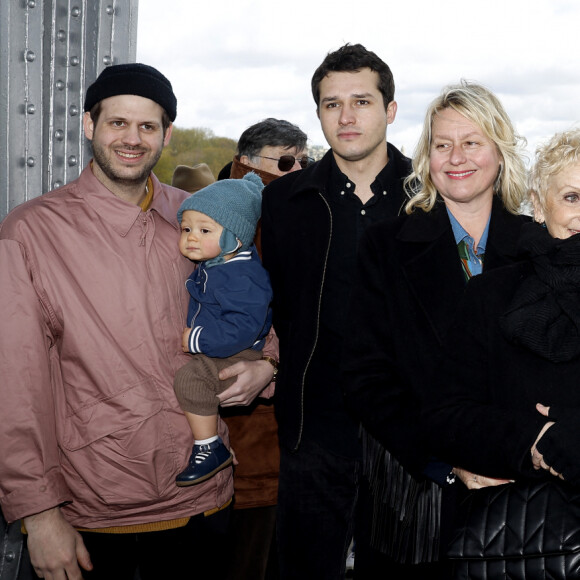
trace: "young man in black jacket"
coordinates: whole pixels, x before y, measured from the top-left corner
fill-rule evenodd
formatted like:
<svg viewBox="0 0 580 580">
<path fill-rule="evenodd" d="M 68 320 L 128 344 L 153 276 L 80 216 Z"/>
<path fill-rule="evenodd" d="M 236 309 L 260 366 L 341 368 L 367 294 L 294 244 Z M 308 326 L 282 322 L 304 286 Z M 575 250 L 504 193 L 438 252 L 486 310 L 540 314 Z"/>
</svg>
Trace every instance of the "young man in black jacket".
<svg viewBox="0 0 580 580">
<path fill-rule="evenodd" d="M 263 195 L 262 232 L 263 261 L 270 274 L 274 292 L 274 326 L 280 341 L 280 370 L 277 383 L 276 404 L 281 450 L 278 529 L 282 578 L 336 579 L 344 577 L 347 550 L 352 537 L 357 496 L 361 453 L 357 423 L 350 417 L 341 392 L 339 366 L 343 339 L 346 333 L 345 318 L 356 268 L 356 255 L 359 238 L 368 225 L 398 214 L 406 200 L 402 182 L 411 170 L 411 162 L 386 140 L 387 126 L 394 121 L 397 110 L 392 72 L 380 58 L 360 45 L 347 44 L 326 57 L 312 77 L 312 90 L 322 128 L 331 149 L 320 161 L 305 169 L 278 179 L 266 188 Z"/>
</svg>

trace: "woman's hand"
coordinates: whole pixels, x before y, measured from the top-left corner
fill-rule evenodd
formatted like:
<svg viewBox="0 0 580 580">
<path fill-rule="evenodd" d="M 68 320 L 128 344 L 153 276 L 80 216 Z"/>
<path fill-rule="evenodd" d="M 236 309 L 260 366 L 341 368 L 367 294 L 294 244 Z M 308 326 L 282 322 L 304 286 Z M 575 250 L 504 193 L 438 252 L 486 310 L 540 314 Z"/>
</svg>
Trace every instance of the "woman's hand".
<svg viewBox="0 0 580 580">
<path fill-rule="evenodd" d="M 543 469 L 548 471 L 553 475 L 562 479 L 564 479 L 562 475 L 555 470 L 545 462 L 542 454 L 538 451 L 537 446 L 538 443 L 549 428 L 554 425 L 554 421 L 548 421 L 543 427 L 536 439 L 531 449 L 531 455 L 533 466 L 535 470 Z M 549 417 L 549 412 L 550 408 L 538 403 L 536 406 L 537 411 L 545 417 Z"/>
<path fill-rule="evenodd" d="M 493 478 L 475 474 L 464 469 L 455 467 L 452 471 L 465 485 L 469 490 L 485 488 L 486 487 L 503 485 L 512 482 L 512 480 Z"/>
</svg>

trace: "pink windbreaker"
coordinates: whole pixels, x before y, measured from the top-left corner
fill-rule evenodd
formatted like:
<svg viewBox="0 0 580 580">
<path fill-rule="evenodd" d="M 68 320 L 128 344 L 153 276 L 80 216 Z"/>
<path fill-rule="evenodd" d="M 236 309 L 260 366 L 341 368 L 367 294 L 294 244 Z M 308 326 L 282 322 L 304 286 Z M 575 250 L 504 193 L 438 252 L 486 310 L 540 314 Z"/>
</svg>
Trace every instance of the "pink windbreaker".
<svg viewBox="0 0 580 580">
<path fill-rule="evenodd" d="M 175 371 L 188 360 L 180 350 L 188 297 L 184 282 L 191 270 L 191 263 L 179 253 L 176 211 L 187 193 L 160 183 L 153 175 L 154 199 L 147 212 L 116 197 L 96 179 L 88 166 L 75 182 L 17 207 L 0 225 L 0 504 L 7 520 L 11 521 L 70 501 L 62 511 L 73 526 L 100 527 L 146 523 L 193 515 L 224 504 L 233 493 L 231 468 L 200 485 L 181 489 L 174 484 L 175 475 L 183 468 L 191 450 L 192 435 L 171 386 Z"/>
</svg>

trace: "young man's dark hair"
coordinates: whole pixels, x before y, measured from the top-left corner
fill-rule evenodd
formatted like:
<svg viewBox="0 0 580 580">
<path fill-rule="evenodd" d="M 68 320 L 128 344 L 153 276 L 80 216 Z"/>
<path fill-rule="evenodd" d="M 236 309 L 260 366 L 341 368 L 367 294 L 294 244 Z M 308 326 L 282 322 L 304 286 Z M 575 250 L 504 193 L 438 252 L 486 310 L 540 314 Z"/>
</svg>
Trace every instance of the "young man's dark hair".
<svg viewBox="0 0 580 580">
<path fill-rule="evenodd" d="M 379 75 L 378 89 L 383 96 L 385 110 L 389 103 L 394 100 L 395 87 L 392 73 L 388 65 L 373 52 L 369 51 L 361 44 L 352 45 L 348 43 L 335 51 L 329 52 L 312 77 L 311 86 L 314 99 L 318 108 L 320 104 L 320 84 L 323 78 L 332 72 L 356 72 L 363 68 L 368 68 Z"/>
<path fill-rule="evenodd" d="M 237 155 L 241 156 L 245 155 L 251 159 L 260 154 L 261 150 L 267 146 L 275 147 L 279 146 L 289 149 L 295 148 L 301 150 L 306 149 L 307 139 L 307 135 L 297 126 L 287 121 L 273 118 L 268 118 L 251 126 L 244 131 L 240 137 L 237 147 Z"/>
</svg>

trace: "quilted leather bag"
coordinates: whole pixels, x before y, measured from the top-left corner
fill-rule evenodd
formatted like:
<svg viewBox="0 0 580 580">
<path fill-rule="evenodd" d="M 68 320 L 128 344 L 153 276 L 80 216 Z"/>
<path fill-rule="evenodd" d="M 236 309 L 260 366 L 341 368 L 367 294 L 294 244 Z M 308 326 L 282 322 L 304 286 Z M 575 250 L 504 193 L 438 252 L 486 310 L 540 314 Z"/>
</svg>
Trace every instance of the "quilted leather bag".
<svg viewBox="0 0 580 580">
<path fill-rule="evenodd" d="M 454 579 L 487 580 L 549 580 L 580 579 L 580 490 L 556 479 L 548 481 L 521 481 L 510 484 L 470 491 L 459 509 L 459 526 L 447 552 L 453 563 Z"/>
</svg>

